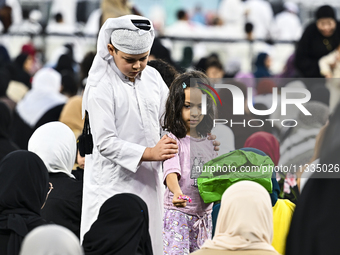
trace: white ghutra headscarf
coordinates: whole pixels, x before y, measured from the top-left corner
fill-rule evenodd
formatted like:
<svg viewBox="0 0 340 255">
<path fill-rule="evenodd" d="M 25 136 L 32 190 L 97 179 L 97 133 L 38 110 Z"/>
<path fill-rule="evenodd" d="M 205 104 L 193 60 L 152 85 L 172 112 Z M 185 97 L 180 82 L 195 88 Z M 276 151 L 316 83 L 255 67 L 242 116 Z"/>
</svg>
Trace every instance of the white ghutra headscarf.
<svg viewBox="0 0 340 255">
<path fill-rule="evenodd" d="M 126 15 L 121 17 L 107 19 L 100 30 L 97 43 L 97 52 L 90 70 L 86 86 L 83 97 L 83 101 L 82 114 L 84 119 L 85 113 L 85 109 L 87 109 L 87 102 L 89 87 L 92 86 L 96 86 L 98 82 L 106 72 L 107 68 L 112 57 L 109 53 L 107 46 L 110 42 L 116 49 L 128 54 L 141 54 L 150 50 L 152 46 L 155 35 L 153 26 L 151 21 L 145 17 L 134 15 Z"/>
</svg>

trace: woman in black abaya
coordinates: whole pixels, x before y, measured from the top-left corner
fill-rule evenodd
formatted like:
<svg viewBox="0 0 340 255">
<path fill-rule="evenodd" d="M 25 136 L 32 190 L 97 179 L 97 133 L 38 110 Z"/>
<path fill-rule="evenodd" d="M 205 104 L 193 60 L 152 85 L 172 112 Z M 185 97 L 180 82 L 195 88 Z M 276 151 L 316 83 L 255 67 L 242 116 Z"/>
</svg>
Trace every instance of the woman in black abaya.
<svg viewBox="0 0 340 255">
<path fill-rule="evenodd" d="M 315 21 L 310 24 L 306 27 L 300 40 L 298 43 L 297 48 L 295 54 L 295 65 L 299 72 L 301 73 L 302 77 L 323 77 L 320 73 L 318 62 L 320 58 L 326 55 L 335 49 L 339 45 L 340 41 L 340 23 L 336 19 L 336 15 L 334 9 L 328 5 L 323 6 L 319 7 L 315 14 Z"/>
<path fill-rule="evenodd" d="M 133 194 L 124 193 L 115 195 L 107 200 L 100 209 L 98 217 L 84 237 L 83 244 L 82 244 L 86 255 L 96 255 L 100 254 L 111 255 L 153 255 L 151 241 L 148 229 L 149 224 L 148 211 L 147 205 L 145 203 L 141 198 Z"/>
<path fill-rule="evenodd" d="M 340 145 L 340 138 L 339 134 L 340 126 L 340 106 L 339 104 L 332 117 L 331 117 L 321 149 L 320 158 L 320 166 L 322 170 L 320 173 L 317 172 L 313 174 L 306 184 L 299 198 L 292 220 L 289 233 L 287 238 L 286 255 L 307 255 L 339 254 L 340 246 L 339 240 L 340 232 L 340 221 L 339 217 L 340 211 L 340 174 L 339 169 L 340 161 L 339 157 Z M 327 170 L 329 172 L 322 172 Z M 318 167 L 316 170 L 319 171 Z"/>
<path fill-rule="evenodd" d="M 40 217 L 40 211 L 46 199 L 49 185 L 48 180 L 48 172 L 42 160 L 35 154 L 31 152 L 19 150 L 8 154 L 0 163 L 0 255 L 18 255 L 23 238 L 36 227 L 47 223 Z"/>
</svg>

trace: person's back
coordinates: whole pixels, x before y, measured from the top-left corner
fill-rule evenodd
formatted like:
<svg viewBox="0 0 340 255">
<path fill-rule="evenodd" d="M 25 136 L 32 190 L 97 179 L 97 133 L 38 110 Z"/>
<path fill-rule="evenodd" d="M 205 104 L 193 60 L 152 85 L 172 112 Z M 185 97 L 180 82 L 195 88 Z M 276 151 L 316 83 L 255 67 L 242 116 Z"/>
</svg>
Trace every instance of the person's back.
<svg viewBox="0 0 340 255">
<path fill-rule="evenodd" d="M 31 152 L 20 150 L 22 151 L 15 151 L 7 155 L 0 163 L 0 249 L 0 254 L 5 255 L 18 255 L 21 243 L 26 234 L 36 227 L 47 223 L 40 215 L 40 211 L 44 204 L 48 190 L 48 176 L 46 167 L 41 159 L 35 154 Z"/>
<path fill-rule="evenodd" d="M 145 202 L 137 195 L 126 193 L 121 193 L 113 196 L 105 201 L 101 207 L 99 212 L 98 217 L 84 237 L 82 244 L 86 255 L 110 254 L 153 255 L 152 249 L 150 236 L 148 228 L 149 224 L 149 219 L 148 208 Z"/>
<path fill-rule="evenodd" d="M 273 207 L 273 225 L 274 233 L 272 245 L 280 254 L 285 254 L 285 249 L 287 236 L 288 234 L 291 221 L 295 207 L 295 204 L 290 201 L 291 200 L 285 199 L 278 199 L 276 203 Z"/>
<path fill-rule="evenodd" d="M 41 212 L 43 217 L 47 220 L 63 226 L 71 230 L 75 235 L 79 237 L 82 200 L 82 182 L 75 179 L 71 172 L 76 156 L 76 141 L 73 132 L 64 124 L 60 122 L 50 122 L 38 128 L 31 137 L 28 144 L 28 150 L 34 152 L 41 157 L 48 169 L 49 173 L 49 180 L 53 186 L 53 195 L 52 193 Z"/>
<path fill-rule="evenodd" d="M 242 181 L 234 184 L 225 191 L 222 197 L 221 206 L 219 213 L 215 235 L 213 239 L 205 242 L 201 249 L 193 253 L 196 255 L 228 255 L 232 254 L 245 255 L 259 255 L 265 254 L 271 255 L 278 254 L 271 245 L 273 234 L 273 216 L 269 194 L 262 186 L 252 181 Z"/>
<path fill-rule="evenodd" d="M 43 68 L 34 75 L 32 83 L 32 88 L 18 104 L 15 110 L 13 118 L 13 124 L 11 130 L 11 136 L 21 149 L 27 149 L 27 142 L 34 131 L 38 126 L 50 121 L 58 121 L 62 106 L 66 101 L 66 97 L 59 93 L 61 86 L 61 74 L 50 68 Z"/>
<path fill-rule="evenodd" d="M 0 161 L 9 153 L 13 151 L 18 150 L 19 148 L 11 139 L 9 133 L 9 129 L 11 122 L 11 115 L 10 110 L 5 103 L 4 103 L 0 101 Z"/>
<path fill-rule="evenodd" d="M 44 207 L 41 212 L 42 217 L 49 222 L 53 222 L 56 224 L 64 226 L 71 230 L 79 239 L 80 231 L 80 221 L 82 198 L 82 192 L 83 182 L 72 178 L 63 173 L 49 173 L 49 180 L 53 185 L 53 191 L 50 195 L 48 201 Z"/>
</svg>

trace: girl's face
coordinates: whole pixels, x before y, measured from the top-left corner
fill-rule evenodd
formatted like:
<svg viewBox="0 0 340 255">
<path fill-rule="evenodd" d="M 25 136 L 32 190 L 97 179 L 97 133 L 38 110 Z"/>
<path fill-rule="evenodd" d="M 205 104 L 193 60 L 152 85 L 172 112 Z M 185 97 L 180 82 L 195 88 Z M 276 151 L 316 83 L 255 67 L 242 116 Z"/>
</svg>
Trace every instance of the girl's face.
<svg viewBox="0 0 340 255">
<path fill-rule="evenodd" d="M 196 132 L 196 128 L 198 124 L 202 121 L 204 117 L 201 113 L 201 101 L 202 93 L 200 89 L 196 88 L 187 88 L 184 90 L 185 94 L 185 100 L 184 105 L 182 109 L 182 117 L 187 129 L 187 135 L 190 135 L 190 131 L 195 132 Z"/>
</svg>

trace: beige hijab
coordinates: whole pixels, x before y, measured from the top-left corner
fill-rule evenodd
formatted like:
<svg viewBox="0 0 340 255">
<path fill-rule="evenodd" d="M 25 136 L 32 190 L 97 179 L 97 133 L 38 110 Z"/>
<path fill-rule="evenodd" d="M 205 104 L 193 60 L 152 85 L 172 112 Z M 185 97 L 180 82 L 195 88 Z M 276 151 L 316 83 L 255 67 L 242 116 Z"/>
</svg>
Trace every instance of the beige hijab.
<svg viewBox="0 0 340 255">
<path fill-rule="evenodd" d="M 60 115 L 59 121 L 67 125 L 74 133 L 76 138 L 82 133 L 83 128 L 85 119 L 82 119 L 82 97 L 80 96 L 75 96 L 70 98 L 63 108 L 63 109 Z"/>
<path fill-rule="evenodd" d="M 115 18 L 120 17 L 126 15 L 132 14 L 131 8 L 128 3 L 127 0 L 103 0 L 101 3 L 102 17 L 101 24 L 102 24 L 109 18 Z"/>
<path fill-rule="evenodd" d="M 216 229 L 214 238 L 205 242 L 201 249 L 230 250 L 267 250 L 274 251 L 274 249 L 271 245 L 273 234 L 273 215 L 270 197 L 267 191 L 260 185 L 251 181 L 242 181 L 233 185 L 225 191 L 222 197 L 221 206 L 218 216 Z"/>
</svg>

